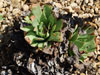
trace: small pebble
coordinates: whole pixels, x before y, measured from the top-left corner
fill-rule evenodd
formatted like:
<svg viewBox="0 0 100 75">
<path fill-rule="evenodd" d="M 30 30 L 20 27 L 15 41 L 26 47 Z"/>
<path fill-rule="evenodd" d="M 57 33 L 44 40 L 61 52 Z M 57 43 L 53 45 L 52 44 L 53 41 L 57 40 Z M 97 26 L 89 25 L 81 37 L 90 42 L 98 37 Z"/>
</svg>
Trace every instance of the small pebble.
<svg viewBox="0 0 100 75">
<path fill-rule="evenodd" d="M 90 12 L 90 8 L 86 8 L 85 12 L 86 11 L 88 14 Z"/>
<path fill-rule="evenodd" d="M 95 13 L 98 13 L 98 9 L 99 8 L 95 7 Z"/>
<path fill-rule="evenodd" d="M 6 75 L 6 72 L 5 71 L 1 71 L 1 75 Z"/>
<path fill-rule="evenodd" d="M 59 8 L 62 8 L 62 5 L 59 3 L 55 3 L 55 6 Z"/>
<path fill-rule="evenodd" d="M 36 3 L 40 0 L 30 0 L 30 2 L 35 3 Z"/>
<path fill-rule="evenodd" d="M 0 4 L 0 8 L 4 7 L 3 6 L 3 2 L 1 0 Z"/>
<path fill-rule="evenodd" d="M 73 2 L 74 3 L 72 3 L 69 5 L 73 8 L 79 6 L 77 4 Z"/>
<path fill-rule="evenodd" d="M 13 7 L 18 7 L 19 4 L 21 0 L 11 0 L 11 3 Z"/>
<path fill-rule="evenodd" d="M 13 9 L 13 15 L 21 14 L 21 10 L 17 8 L 15 9 Z"/>
<path fill-rule="evenodd" d="M 100 62 L 100 56 L 99 56 L 97 58 Z"/>
<path fill-rule="evenodd" d="M 98 69 L 98 73 L 100 74 L 100 69 Z"/>
<path fill-rule="evenodd" d="M 82 75 L 86 75 L 83 73 L 79 74 Z"/>
<path fill-rule="evenodd" d="M 56 75 L 63 75 L 59 72 L 57 72 Z"/>
<path fill-rule="evenodd" d="M 29 6 L 25 4 L 24 6 L 23 4 L 23 9 L 24 11 L 28 11 L 29 10 Z"/>
<path fill-rule="evenodd" d="M 94 13 L 94 9 L 91 9 L 90 12 L 92 15 Z"/>
<path fill-rule="evenodd" d="M 8 28 L 8 25 L 2 25 L 2 27 L 1 31 L 4 31 L 7 26 Z"/>
<path fill-rule="evenodd" d="M 12 72 L 9 68 L 8 71 L 9 75 L 12 75 Z"/>
<path fill-rule="evenodd" d="M 84 69 L 84 65 L 83 64 L 79 64 L 77 63 L 73 65 L 75 66 L 75 67 L 81 71 L 85 70 Z"/>
<path fill-rule="evenodd" d="M 84 5 L 81 7 L 84 12 L 85 10 L 86 9 Z"/>
<path fill-rule="evenodd" d="M 80 1 L 81 0 L 76 0 L 76 4 L 77 2 L 79 5 Z"/>
<path fill-rule="evenodd" d="M 34 74 L 36 72 L 35 65 L 34 61 L 31 65 L 31 70 Z"/>
<path fill-rule="evenodd" d="M 74 12 L 74 10 L 69 6 L 65 8 L 64 7 L 65 11 L 70 12 Z"/>
<path fill-rule="evenodd" d="M 97 29 L 99 36 L 100 34 L 100 26 L 98 30 Z"/>
<path fill-rule="evenodd" d="M 95 0 L 89 0 L 90 4 L 91 2 L 93 6 L 93 1 Z"/>
<path fill-rule="evenodd" d="M 64 59 L 63 54 L 60 58 L 60 62 L 64 62 Z"/>
</svg>

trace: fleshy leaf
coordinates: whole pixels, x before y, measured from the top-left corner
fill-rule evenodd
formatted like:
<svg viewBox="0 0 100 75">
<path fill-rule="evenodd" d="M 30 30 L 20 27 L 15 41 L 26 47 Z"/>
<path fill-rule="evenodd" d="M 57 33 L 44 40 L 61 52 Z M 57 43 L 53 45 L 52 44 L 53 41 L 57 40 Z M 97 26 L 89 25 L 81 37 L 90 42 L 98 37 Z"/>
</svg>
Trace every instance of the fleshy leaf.
<svg viewBox="0 0 100 75">
<path fill-rule="evenodd" d="M 35 41 L 39 42 L 37 41 L 43 41 L 45 39 L 41 37 L 36 37 L 38 38 L 35 38 Z"/>
<path fill-rule="evenodd" d="M 41 32 L 38 32 L 38 34 L 40 37 L 44 37 L 45 39 L 45 34 Z"/>
<path fill-rule="evenodd" d="M 50 33 L 52 34 L 55 30 L 56 29 L 56 25 L 55 24 L 52 28 Z"/>
<path fill-rule="evenodd" d="M 82 42 L 77 40 L 73 42 L 75 43 L 74 44 L 79 48 L 80 48 L 85 44 Z"/>
<path fill-rule="evenodd" d="M 35 18 L 32 23 L 33 28 L 34 27 L 36 27 L 40 24 L 39 23 L 36 18 Z"/>
<path fill-rule="evenodd" d="M 48 45 L 47 42 L 44 42 L 44 47 Z"/>
<path fill-rule="evenodd" d="M 94 32 L 94 28 L 93 27 L 89 27 L 86 29 L 86 33 L 89 34 L 93 33 Z"/>
<path fill-rule="evenodd" d="M 21 27 L 20 29 L 26 32 L 28 32 L 32 30 L 33 30 L 33 26 L 23 26 L 25 27 Z"/>
<path fill-rule="evenodd" d="M 48 19 L 49 23 L 50 21 L 51 26 L 53 26 L 55 24 L 56 20 L 52 14 L 51 14 Z"/>
<path fill-rule="evenodd" d="M 38 48 L 43 48 L 44 47 L 44 43 L 38 43 Z"/>
<path fill-rule="evenodd" d="M 58 20 L 56 23 L 56 27 L 55 31 L 60 31 L 63 25 L 62 24 L 62 20 Z"/>
<path fill-rule="evenodd" d="M 78 30 L 75 30 L 75 31 L 71 39 L 69 40 L 71 41 L 75 41 L 78 37 Z"/>
<path fill-rule="evenodd" d="M 53 41 L 58 42 L 56 41 L 61 42 L 62 42 L 62 36 L 60 32 L 55 32 L 54 34 L 53 32 L 48 40 L 49 41 Z"/>
<path fill-rule="evenodd" d="M 38 38 L 34 32 L 31 32 L 27 33 L 28 34 L 24 37 L 28 37 L 31 41 L 32 44 L 32 41 L 36 41 L 34 42 L 39 41 L 43 41 L 45 39 L 40 37 L 39 36 Z"/>
<path fill-rule="evenodd" d="M 78 36 L 78 40 L 82 41 L 83 42 L 87 42 L 92 40 L 92 38 L 93 40 L 95 36 L 94 35 L 84 34 L 85 35 L 80 35 Z"/>
<path fill-rule="evenodd" d="M 40 22 L 40 18 L 42 14 L 42 12 L 40 6 L 35 7 L 37 8 L 33 8 L 32 12 L 34 16 L 35 16 L 38 21 L 39 22 Z"/>
<path fill-rule="evenodd" d="M 45 14 L 43 12 L 40 19 L 41 23 L 42 22 L 45 24 L 47 24 L 47 19 Z"/>
<path fill-rule="evenodd" d="M 46 36 L 46 38 L 50 36 L 50 35 L 47 31 Z"/>
<path fill-rule="evenodd" d="M 49 19 L 49 15 L 51 15 L 52 9 L 47 5 L 45 5 L 44 8 L 43 12 L 45 13 L 47 19 L 48 17 Z"/>
<path fill-rule="evenodd" d="M 73 51 L 69 48 L 68 51 L 69 56 L 74 56 L 75 55 Z"/>
<path fill-rule="evenodd" d="M 31 24 L 32 22 L 28 16 L 26 16 L 25 19 L 26 22 Z"/>
<path fill-rule="evenodd" d="M 83 60 L 87 58 L 88 54 L 82 54 L 80 58 L 80 61 L 82 62 L 85 61 Z"/>
<path fill-rule="evenodd" d="M 33 41 L 31 44 L 32 47 L 35 47 L 39 44 Z"/>
<path fill-rule="evenodd" d="M 27 33 L 28 34 L 24 37 L 28 37 L 31 41 L 32 44 L 32 40 L 33 42 L 36 38 L 37 40 L 36 34 L 34 32 L 31 32 Z"/>
<path fill-rule="evenodd" d="M 96 50 L 96 47 L 94 39 L 88 42 L 84 42 L 86 43 L 78 50 L 82 51 L 83 51 L 83 50 L 87 52 L 91 52 Z"/>
<path fill-rule="evenodd" d="M 43 28 L 43 22 L 41 22 L 38 27 L 39 29 L 40 32 Z"/>
</svg>

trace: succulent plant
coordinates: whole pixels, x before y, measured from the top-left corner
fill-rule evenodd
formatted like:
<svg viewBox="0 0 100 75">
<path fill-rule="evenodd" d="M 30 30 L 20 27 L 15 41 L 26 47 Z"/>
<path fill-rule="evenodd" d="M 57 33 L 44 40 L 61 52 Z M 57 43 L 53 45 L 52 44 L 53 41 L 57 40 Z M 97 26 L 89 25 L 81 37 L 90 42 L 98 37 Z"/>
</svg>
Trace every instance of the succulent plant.
<svg viewBox="0 0 100 75">
<path fill-rule="evenodd" d="M 82 51 L 85 53 L 81 54 L 80 60 L 83 61 L 88 55 L 89 57 L 88 53 L 96 50 L 95 37 L 95 35 L 92 35 L 93 31 L 93 28 L 91 27 L 89 27 L 85 29 L 86 33 L 84 34 L 79 34 L 79 30 L 77 26 L 70 40 L 70 43 L 74 43 L 78 48 L 80 52 Z"/>
<path fill-rule="evenodd" d="M 61 42 L 63 41 L 62 34 L 60 31 L 62 27 L 62 21 L 61 19 L 57 20 L 54 16 L 52 12 L 52 8 L 50 6 L 46 5 L 45 5 L 42 11 L 40 7 L 40 6 L 35 7 L 37 8 L 33 8 L 32 13 L 28 16 L 25 17 L 25 22 L 31 24 L 28 26 L 21 27 L 21 31 L 22 29 L 26 34 L 25 33 L 25 38 L 27 39 L 29 44 L 33 47 L 39 47 L 40 49 L 44 47 L 49 45 L 51 41 L 52 42 Z M 30 17 L 33 17 L 31 20 Z"/>
</svg>

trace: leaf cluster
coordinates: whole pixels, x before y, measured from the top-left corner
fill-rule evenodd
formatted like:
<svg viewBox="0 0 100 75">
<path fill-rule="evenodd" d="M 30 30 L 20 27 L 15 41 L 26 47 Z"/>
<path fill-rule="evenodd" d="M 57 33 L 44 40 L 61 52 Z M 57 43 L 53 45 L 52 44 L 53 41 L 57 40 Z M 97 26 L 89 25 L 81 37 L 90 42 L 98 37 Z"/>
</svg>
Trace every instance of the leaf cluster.
<svg viewBox="0 0 100 75">
<path fill-rule="evenodd" d="M 40 6 L 35 7 L 37 8 L 33 8 L 32 13 L 28 16 L 25 17 L 25 22 L 30 24 L 29 26 L 25 26 L 20 29 L 22 30 L 26 33 L 25 38 L 28 38 L 30 41 L 30 45 L 33 47 L 37 47 L 42 48 L 49 45 L 49 42 L 53 41 L 56 42 L 61 42 L 63 41 L 62 37 L 62 33 L 60 31 L 62 27 L 62 22 L 61 18 L 60 20 L 57 20 L 54 16 L 52 12 L 52 8 L 50 6 L 46 5 L 45 5 L 42 11 L 40 7 Z M 29 18 L 32 16 L 36 17 L 32 20 Z"/>
<path fill-rule="evenodd" d="M 82 54 L 81 55 L 80 60 L 82 60 L 83 61 L 88 55 L 89 57 L 88 53 L 96 50 L 95 37 L 96 36 L 92 35 L 93 31 L 93 28 L 89 27 L 85 30 L 86 32 L 86 34 L 79 34 L 79 30 L 78 27 L 77 27 L 74 32 L 70 40 L 70 43 L 74 43 L 78 48 L 80 52 L 82 51 L 86 53 Z"/>
</svg>

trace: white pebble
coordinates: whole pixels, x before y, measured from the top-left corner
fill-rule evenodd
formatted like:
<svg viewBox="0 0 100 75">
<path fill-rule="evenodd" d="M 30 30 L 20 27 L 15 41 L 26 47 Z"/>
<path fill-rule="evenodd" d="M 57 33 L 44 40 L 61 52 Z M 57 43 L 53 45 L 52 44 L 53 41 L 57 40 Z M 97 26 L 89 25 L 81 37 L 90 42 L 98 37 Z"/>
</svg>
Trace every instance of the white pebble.
<svg viewBox="0 0 100 75">
<path fill-rule="evenodd" d="M 76 0 L 76 4 L 77 2 L 79 5 L 80 1 L 81 0 Z"/>
<path fill-rule="evenodd" d="M 78 14 L 76 13 L 74 13 L 73 16 L 78 16 Z"/>
<path fill-rule="evenodd" d="M 36 71 L 35 67 L 35 63 L 33 62 L 31 65 L 31 69 L 34 74 Z"/>
<path fill-rule="evenodd" d="M 23 4 L 23 9 L 24 11 L 28 11 L 29 10 L 29 6 L 25 4 L 24 6 Z"/>
<path fill-rule="evenodd" d="M 98 9 L 99 8 L 95 7 L 95 12 L 98 13 Z"/>
<path fill-rule="evenodd" d="M 77 4 L 73 2 L 73 3 L 70 4 L 70 5 L 72 8 L 77 7 Z"/>
<path fill-rule="evenodd" d="M 69 6 L 65 8 L 67 11 L 68 12 L 74 12 L 74 10 Z"/>
<path fill-rule="evenodd" d="M 94 13 L 94 9 L 92 9 L 91 8 L 90 13 Z"/>
<path fill-rule="evenodd" d="M 91 1 L 89 2 L 93 4 L 93 0 L 89 0 Z"/>
<path fill-rule="evenodd" d="M 4 7 L 3 6 L 3 2 L 0 2 L 0 8 Z"/>
<path fill-rule="evenodd" d="M 5 71 L 1 71 L 1 75 L 6 75 L 6 72 Z"/>
<path fill-rule="evenodd" d="M 84 1 L 86 4 L 90 1 L 87 0 L 84 0 Z"/>
<path fill-rule="evenodd" d="M 61 8 L 62 8 L 62 5 L 59 3 L 55 3 L 56 7 Z"/>
<path fill-rule="evenodd" d="M 20 14 L 21 10 L 20 12 L 20 9 L 17 8 L 13 10 L 13 15 Z"/>
</svg>

